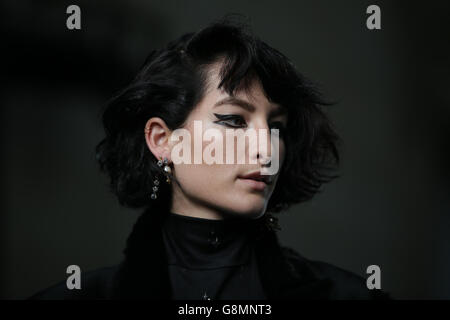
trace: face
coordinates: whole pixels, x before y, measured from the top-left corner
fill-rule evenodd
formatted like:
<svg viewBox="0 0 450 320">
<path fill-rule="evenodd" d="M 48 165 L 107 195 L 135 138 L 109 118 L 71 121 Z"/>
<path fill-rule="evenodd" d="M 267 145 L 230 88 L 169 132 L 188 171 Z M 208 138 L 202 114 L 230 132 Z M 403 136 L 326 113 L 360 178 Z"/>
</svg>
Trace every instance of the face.
<svg viewBox="0 0 450 320">
<path fill-rule="evenodd" d="M 277 168 L 281 168 L 284 159 L 285 145 L 282 134 L 278 135 L 271 134 L 270 129 L 278 129 L 281 133 L 286 126 L 287 116 L 282 107 L 267 100 L 258 81 L 254 81 L 248 91 L 241 91 L 233 96 L 228 95 L 225 91 L 217 88 L 219 82 L 218 73 L 212 70 L 208 89 L 203 99 L 193 110 L 188 117 L 183 128 L 188 131 L 192 141 L 183 141 L 190 144 L 190 150 L 193 150 L 190 163 L 173 164 L 173 173 L 179 183 L 172 183 L 173 193 L 172 211 L 183 214 L 214 219 L 220 219 L 230 215 L 244 215 L 252 218 L 256 218 L 264 214 L 278 179 L 280 169 L 268 175 L 264 174 L 257 176 L 270 166 L 268 159 L 272 159 L 273 166 L 273 152 L 278 152 L 279 163 Z M 222 134 L 223 140 L 222 163 L 207 163 L 203 160 L 199 163 L 194 163 L 194 152 L 201 149 L 202 155 L 211 150 L 213 139 L 206 141 L 204 137 L 200 142 L 194 141 L 199 135 L 199 131 L 203 135 L 207 130 Z M 255 132 L 258 143 L 262 143 L 267 149 L 262 148 L 251 138 L 246 140 L 245 146 L 239 150 L 239 145 L 235 142 L 232 149 L 226 146 L 226 140 L 229 134 L 235 134 L 238 139 L 251 131 Z M 232 151 L 233 159 L 232 163 L 226 161 L 227 155 Z M 171 147 L 172 152 L 176 143 L 172 142 Z M 209 154 L 216 155 L 217 150 Z M 198 143 L 197 150 L 193 144 Z M 277 144 L 277 150 L 273 147 Z M 265 129 L 266 135 L 262 134 Z"/>
</svg>

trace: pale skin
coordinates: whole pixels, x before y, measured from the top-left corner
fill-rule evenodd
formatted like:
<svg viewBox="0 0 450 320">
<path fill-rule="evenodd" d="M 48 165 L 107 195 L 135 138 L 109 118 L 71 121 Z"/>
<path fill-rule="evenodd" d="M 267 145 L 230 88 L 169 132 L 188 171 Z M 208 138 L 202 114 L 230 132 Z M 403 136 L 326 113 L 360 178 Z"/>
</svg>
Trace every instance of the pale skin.
<svg viewBox="0 0 450 320">
<path fill-rule="evenodd" d="M 265 213 L 269 200 L 277 183 L 280 170 L 272 176 L 273 181 L 262 190 L 256 190 L 239 177 L 257 171 L 265 166 L 267 159 L 262 159 L 258 151 L 246 147 L 245 152 L 246 159 L 256 159 L 256 164 L 251 164 L 248 160 L 243 164 L 192 164 L 174 164 L 171 160 L 171 152 L 175 143 L 169 140 L 172 132 L 161 118 L 154 117 L 147 120 L 145 137 L 148 148 L 157 159 L 167 158 L 172 169 L 172 173 L 179 183 L 171 183 L 173 195 L 170 207 L 171 212 L 188 216 L 216 220 L 238 215 L 250 218 L 258 218 Z M 209 87 L 204 97 L 189 115 L 183 127 L 194 136 L 193 120 L 202 121 L 202 129 L 215 128 L 222 131 L 225 137 L 225 129 L 249 128 L 268 130 L 267 141 L 268 150 L 271 150 L 270 129 L 286 127 L 287 115 L 279 105 L 271 102 L 266 98 L 259 82 L 255 81 L 247 92 L 240 91 L 232 97 L 235 101 L 223 100 L 230 97 L 225 91 L 217 88 L 219 82 L 217 69 L 212 68 Z M 282 137 L 277 137 L 279 141 L 279 149 L 280 169 L 283 163 L 285 152 L 285 144 Z M 219 120 L 215 114 L 224 115 L 237 115 L 231 120 Z M 246 102 L 251 107 L 244 108 L 241 102 Z M 211 142 L 203 142 L 204 149 Z M 224 149 L 224 158 L 226 153 Z"/>
</svg>

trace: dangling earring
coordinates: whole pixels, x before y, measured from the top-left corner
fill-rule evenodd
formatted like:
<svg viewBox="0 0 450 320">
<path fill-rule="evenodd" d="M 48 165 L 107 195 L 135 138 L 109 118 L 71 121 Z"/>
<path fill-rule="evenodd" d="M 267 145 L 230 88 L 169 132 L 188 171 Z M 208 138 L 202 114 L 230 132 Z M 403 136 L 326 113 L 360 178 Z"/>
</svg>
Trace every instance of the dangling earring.
<svg viewBox="0 0 450 320">
<path fill-rule="evenodd" d="M 152 190 L 153 192 L 150 197 L 151 197 L 152 200 L 155 200 L 157 198 L 157 194 L 156 192 L 158 191 L 159 181 L 156 177 L 155 180 L 153 182 L 154 186 L 153 184 Z"/>
<path fill-rule="evenodd" d="M 157 164 L 159 167 L 163 167 L 164 164 L 164 166 L 163 170 L 166 174 L 166 181 L 169 185 L 171 183 L 169 175 L 171 174 L 171 169 L 169 165 L 168 164 L 168 159 L 166 158 L 163 159 L 165 160 L 158 160 Z M 159 181 L 156 177 L 155 180 L 154 179 L 153 184 L 151 198 L 153 200 L 157 199 L 157 192 L 159 188 Z"/>
<path fill-rule="evenodd" d="M 158 166 L 162 167 L 164 164 L 164 168 L 163 169 L 166 174 L 166 181 L 169 185 L 171 181 L 170 180 L 171 169 L 169 165 L 168 164 L 168 159 L 166 158 L 165 157 L 163 161 L 161 160 L 158 161 Z"/>
</svg>

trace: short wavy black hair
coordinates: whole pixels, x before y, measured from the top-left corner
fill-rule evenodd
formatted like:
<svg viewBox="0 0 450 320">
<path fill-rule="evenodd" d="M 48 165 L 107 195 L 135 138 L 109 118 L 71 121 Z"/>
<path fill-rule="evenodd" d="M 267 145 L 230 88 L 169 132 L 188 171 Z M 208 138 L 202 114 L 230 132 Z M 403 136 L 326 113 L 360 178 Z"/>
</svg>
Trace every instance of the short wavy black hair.
<svg viewBox="0 0 450 320">
<path fill-rule="evenodd" d="M 259 80 L 268 100 L 287 108 L 288 120 L 285 134 L 286 155 L 277 184 L 267 207 L 267 212 L 275 213 L 287 209 L 290 205 L 307 201 L 320 191 L 323 184 L 337 177 L 335 173 L 339 163 L 338 144 L 340 140 L 323 108 L 332 104 L 325 101 L 315 85 L 298 72 L 292 62 L 284 55 L 255 36 L 247 25 L 223 19 L 195 33 L 186 33 L 162 49 L 151 51 L 135 78 L 108 103 L 102 117 L 106 135 L 96 147 L 96 154 L 101 170 L 109 175 L 111 191 L 117 195 L 120 205 L 135 208 L 169 205 L 171 197 L 170 187 L 163 182 L 156 200 L 149 199 L 154 178 L 163 176 L 161 170 L 145 142 L 144 127 L 150 117 L 160 117 L 171 130 L 182 127 L 189 114 L 202 99 L 208 83 L 208 72 L 211 65 L 217 62 L 221 62 L 219 87 L 231 95 L 248 87 L 255 79 Z"/>
</svg>

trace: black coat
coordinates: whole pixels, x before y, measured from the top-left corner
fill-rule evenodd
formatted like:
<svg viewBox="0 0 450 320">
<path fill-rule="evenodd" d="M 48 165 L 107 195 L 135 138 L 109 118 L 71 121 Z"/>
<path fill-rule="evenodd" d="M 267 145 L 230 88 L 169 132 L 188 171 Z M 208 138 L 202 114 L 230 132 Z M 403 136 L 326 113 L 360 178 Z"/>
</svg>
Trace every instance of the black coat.
<svg viewBox="0 0 450 320">
<path fill-rule="evenodd" d="M 137 221 L 127 241 L 124 261 L 117 266 L 104 268 L 82 274 L 80 290 L 75 289 L 71 290 L 67 289 L 65 281 L 33 295 L 30 299 L 68 299 L 72 300 L 83 299 L 170 299 L 170 282 L 160 226 L 162 215 L 146 212 Z M 275 230 L 261 224 L 259 240 L 256 247 L 256 257 L 262 284 L 268 299 L 387 299 L 388 295 L 377 289 L 371 290 L 367 288 L 365 279 L 352 273 L 323 262 L 308 260 L 290 248 L 280 246 Z"/>
</svg>

